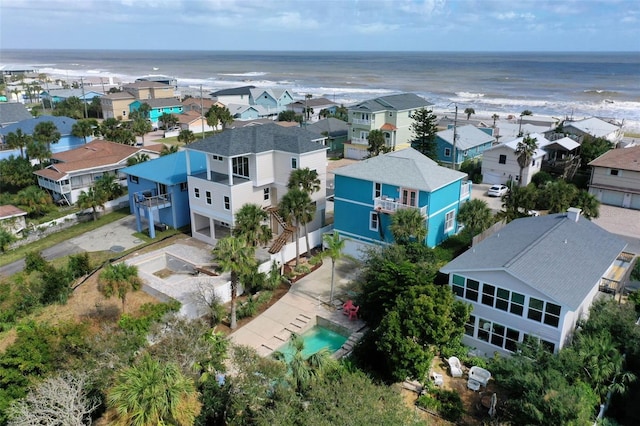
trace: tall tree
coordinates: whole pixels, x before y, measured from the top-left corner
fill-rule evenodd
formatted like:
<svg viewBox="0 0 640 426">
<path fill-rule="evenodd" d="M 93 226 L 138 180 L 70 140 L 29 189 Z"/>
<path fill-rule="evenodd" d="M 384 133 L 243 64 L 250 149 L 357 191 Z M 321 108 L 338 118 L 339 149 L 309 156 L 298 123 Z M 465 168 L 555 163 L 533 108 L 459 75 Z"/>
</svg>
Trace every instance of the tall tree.
<svg viewBox="0 0 640 426">
<path fill-rule="evenodd" d="M 600 203 L 595 196 L 586 191 L 582 190 L 581 189 L 572 202 L 572 206 L 582 209 L 582 215 L 589 219 L 598 218 L 599 216 L 599 211 Z"/>
<path fill-rule="evenodd" d="M 26 149 L 26 154 L 29 159 L 34 159 L 38 160 L 38 166 L 41 170 L 45 164 L 45 160 L 49 159 L 52 154 L 46 142 L 39 141 L 32 138 L 28 143 Z"/>
<path fill-rule="evenodd" d="M 307 248 L 310 251 L 308 235 L 306 224 L 313 219 L 315 212 L 315 205 L 311 200 L 309 194 L 297 188 L 292 188 L 284 195 L 279 204 L 279 211 L 281 216 L 295 227 L 296 233 L 295 237 L 296 241 L 296 268 L 299 264 L 300 253 L 299 246 L 299 241 L 300 227 L 304 225 Z"/>
<path fill-rule="evenodd" d="M 131 166 L 137 164 L 150 160 L 150 158 L 148 154 L 144 153 L 141 152 L 132 157 L 127 158 L 127 166 Z"/>
<path fill-rule="evenodd" d="M 180 131 L 180 132 L 177 138 L 178 142 L 182 142 L 187 145 L 195 141 L 196 137 L 192 131 L 188 129 L 187 129 Z"/>
<path fill-rule="evenodd" d="M 566 212 L 578 194 L 578 190 L 574 185 L 561 180 L 547 183 L 542 192 L 542 198 L 547 205 L 549 213 L 559 213 Z"/>
<path fill-rule="evenodd" d="M 605 138 L 595 138 L 589 135 L 586 135 L 583 140 L 580 147 L 581 167 L 585 169 L 589 168 L 588 163 L 610 150 L 614 147 L 612 143 Z"/>
<path fill-rule="evenodd" d="M 387 147 L 384 135 L 380 130 L 373 130 L 369 132 L 367 137 L 368 143 L 367 151 L 369 152 L 369 157 L 374 157 L 379 155 L 382 153 L 387 153 L 391 151 L 390 147 Z"/>
<path fill-rule="evenodd" d="M 193 425 L 201 409 L 198 392 L 192 379 L 184 376 L 177 365 L 173 363 L 158 363 L 146 353 L 139 362 L 118 374 L 114 385 L 107 394 L 107 405 L 115 414 L 117 424 L 136 426 L 148 426 L 167 425 L 188 426 Z"/>
<path fill-rule="evenodd" d="M 495 128 L 496 126 L 496 122 L 498 118 L 499 120 L 499 115 L 497 114 L 493 114 L 491 118 L 493 119 L 493 126 L 491 127 Z"/>
<path fill-rule="evenodd" d="M 116 295 L 122 301 L 122 312 L 125 312 L 126 297 L 129 292 L 139 290 L 142 285 L 142 281 L 138 276 L 138 268 L 134 265 L 129 265 L 124 262 L 114 264 L 109 264 L 100 274 L 98 278 L 98 290 L 107 298 Z"/>
<path fill-rule="evenodd" d="M 73 124 L 72 129 L 72 135 L 76 137 L 82 137 L 86 145 L 87 142 L 87 137 L 93 135 L 95 130 L 94 130 L 98 125 L 97 120 L 93 119 L 86 119 L 80 120 Z"/>
<path fill-rule="evenodd" d="M 131 123 L 131 130 L 136 137 L 141 137 L 143 146 L 144 144 L 144 135 L 152 131 L 152 126 L 148 119 L 141 117 L 136 117 Z"/>
<path fill-rule="evenodd" d="M 33 185 L 19 191 L 15 198 L 16 203 L 28 213 L 30 217 L 42 215 L 51 210 L 53 206 L 53 202 L 50 195 L 40 187 Z"/>
<path fill-rule="evenodd" d="M 497 214 L 497 218 L 509 222 L 518 218 L 528 216 L 527 212 L 535 208 L 538 195 L 535 186 L 531 185 L 523 187 L 513 187 L 507 194 L 502 197 L 502 210 Z"/>
<path fill-rule="evenodd" d="M 412 115 L 413 122 L 410 127 L 414 140 L 412 145 L 420 152 L 433 160 L 437 160 L 436 144 L 437 122 L 437 117 L 432 110 L 422 108 L 415 111 Z"/>
<path fill-rule="evenodd" d="M 6 137 L 6 142 L 9 148 L 15 149 L 19 148 L 21 157 L 24 157 L 24 150 L 29 144 L 32 140 L 32 137 L 30 135 L 23 133 L 21 129 L 17 129 L 15 133 L 13 132 L 9 132 Z"/>
<path fill-rule="evenodd" d="M 104 209 L 104 205 L 108 199 L 107 195 L 105 192 L 98 189 L 94 187 L 90 187 L 86 191 L 82 191 L 79 195 L 76 203 L 78 207 L 83 210 L 90 208 L 92 209 L 92 214 L 94 222 L 98 219 L 97 212 L 98 209 Z"/>
<path fill-rule="evenodd" d="M 321 183 L 316 170 L 312 170 L 308 168 L 294 169 L 291 173 L 289 177 L 287 188 L 290 189 L 297 188 L 311 195 L 321 189 Z"/>
<path fill-rule="evenodd" d="M 51 145 L 56 143 L 61 139 L 61 135 L 54 123 L 50 121 L 44 121 L 37 124 L 34 129 L 33 138 L 37 141 L 41 142 L 46 143 L 49 151 L 51 151 Z"/>
<path fill-rule="evenodd" d="M 350 259 L 353 258 L 343 253 L 346 244 L 346 240 L 340 238 L 338 231 L 334 230 L 332 234 L 323 234 L 324 249 L 319 256 L 324 257 L 329 257 L 332 262 L 332 271 L 329 304 L 333 302 L 335 283 L 335 272 L 336 262 L 345 256 Z"/>
<path fill-rule="evenodd" d="M 233 331 L 237 326 L 236 311 L 236 303 L 239 277 L 250 272 L 255 264 L 255 249 L 251 246 L 242 238 L 231 236 L 219 240 L 212 252 L 214 259 L 217 263 L 219 270 L 226 272 L 230 272 L 231 278 L 231 314 L 230 327 Z"/>
<path fill-rule="evenodd" d="M 22 189 L 32 185 L 36 185 L 37 183 L 36 177 L 33 173 L 33 167 L 28 159 L 24 157 L 14 157 L 12 154 L 8 159 L 0 160 L 0 193 L 15 193 Z"/>
<path fill-rule="evenodd" d="M 427 232 L 426 218 L 422 214 L 418 208 L 403 208 L 397 210 L 393 215 L 391 221 L 390 229 L 395 241 L 399 244 L 408 244 L 413 240 L 424 245 Z"/>
<path fill-rule="evenodd" d="M 486 201 L 479 199 L 473 199 L 466 202 L 461 206 L 457 217 L 458 221 L 465 225 L 465 232 L 468 232 L 472 237 L 482 232 L 491 226 L 493 221 L 493 215 Z"/>
<path fill-rule="evenodd" d="M 529 110 L 525 110 L 521 112 L 520 117 L 519 124 L 518 137 L 522 137 L 523 136 L 522 129 L 522 121 L 524 116 L 530 116 L 534 114 Z"/>
<path fill-rule="evenodd" d="M 474 108 L 473 108 L 467 107 L 469 108 L 465 108 L 464 112 L 467 116 L 467 120 L 469 120 L 471 115 L 474 115 L 475 113 L 475 112 Z"/>
<path fill-rule="evenodd" d="M 116 198 L 120 196 L 124 193 L 124 187 L 118 182 L 116 174 L 108 174 L 104 173 L 100 178 L 96 179 L 94 187 L 95 187 L 96 191 L 100 191 L 104 193 L 108 201 Z"/>
<path fill-rule="evenodd" d="M 222 107 L 217 105 L 213 105 L 205 115 L 207 122 L 207 124 L 215 129 L 220 125 L 222 128 L 222 130 L 225 130 L 227 125 L 231 124 L 233 121 L 233 117 L 228 108 L 226 107 Z"/>
<path fill-rule="evenodd" d="M 234 236 L 244 238 L 248 243 L 254 247 L 260 244 L 266 244 L 272 239 L 272 232 L 269 226 L 265 223 L 269 218 L 269 214 L 257 204 L 245 204 L 235 213 L 235 225 L 233 231 Z"/>
<path fill-rule="evenodd" d="M 519 174 L 519 182 L 520 186 L 525 186 L 523 183 L 523 170 L 530 165 L 534 154 L 538 147 L 537 140 L 536 138 L 533 138 L 528 135 L 518 142 L 515 152 L 516 158 L 520 169 Z"/>
<path fill-rule="evenodd" d="M 178 121 L 177 117 L 173 114 L 169 113 L 163 113 L 159 118 L 165 130 L 168 130 L 172 128 L 177 125 Z"/>
</svg>

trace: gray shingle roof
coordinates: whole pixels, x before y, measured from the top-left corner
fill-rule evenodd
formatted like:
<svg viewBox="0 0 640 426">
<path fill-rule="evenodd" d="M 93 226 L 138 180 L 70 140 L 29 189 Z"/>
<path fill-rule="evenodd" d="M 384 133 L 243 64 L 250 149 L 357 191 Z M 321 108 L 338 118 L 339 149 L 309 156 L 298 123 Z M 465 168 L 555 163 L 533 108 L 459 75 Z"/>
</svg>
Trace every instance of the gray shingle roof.
<svg viewBox="0 0 640 426">
<path fill-rule="evenodd" d="M 358 179 L 431 192 L 453 182 L 466 178 L 466 174 L 440 166 L 434 161 L 412 148 L 408 148 L 364 160 L 336 169 L 333 174 Z"/>
<path fill-rule="evenodd" d="M 182 107 L 182 103 L 178 100 L 174 98 L 158 98 L 154 99 L 148 99 L 142 100 L 139 102 L 149 104 L 149 106 L 153 108 L 176 107 Z"/>
<path fill-rule="evenodd" d="M 250 89 L 254 89 L 256 86 L 250 85 L 251 86 L 246 86 L 224 89 L 210 93 L 210 96 L 215 97 L 219 96 L 242 95 L 250 95 Z"/>
<path fill-rule="evenodd" d="M 393 110 L 398 111 L 417 109 L 430 106 L 432 104 L 421 97 L 412 93 L 403 93 L 400 94 L 385 96 L 365 101 L 355 105 L 350 106 L 348 110 L 368 111 L 372 112 Z"/>
<path fill-rule="evenodd" d="M 0 128 L 10 124 L 29 119 L 33 117 L 23 104 L 19 103 L 0 103 Z"/>
<path fill-rule="evenodd" d="M 228 157 L 273 151 L 283 151 L 298 154 L 325 150 L 329 148 L 312 141 L 318 139 L 318 135 L 298 127 L 283 127 L 273 123 L 263 125 L 229 129 L 188 145 L 187 149 L 210 153 Z"/>
<path fill-rule="evenodd" d="M 347 135 L 348 131 L 347 123 L 341 120 L 331 117 L 306 125 L 306 129 L 310 131 L 322 135 L 323 132 L 328 132 L 329 136 Z"/>
<path fill-rule="evenodd" d="M 465 273 L 485 271 L 503 271 L 539 291 L 558 303 L 569 307 L 573 310 L 577 309 L 599 279 L 605 274 L 612 263 L 626 246 L 624 241 L 581 216 L 577 222 L 563 213 L 515 220 L 474 247 L 444 266 L 440 271 L 444 273 Z"/>
<path fill-rule="evenodd" d="M 5 135 L 11 132 L 15 132 L 17 129 L 21 129 L 24 134 L 32 135 L 37 124 L 43 122 L 52 121 L 56 127 L 58 131 L 62 136 L 71 134 L 72 127 L 76 122 L 76 120 L 68 117 L 60 116 L 51 116 L 45 115 L 43 116 L 35 117 L 12 124 L 0 129 L 0 134 Z"/>
<path fill-rule="evenodd" d="M 483 131 L 472 125 L 465 125 L 456 128 L 456 134 L 457 138 L 456 148 L 460 150 L 465 150 L 473 148 L 480 145 L 495 141 L 495 138 L 489 135 Z M 450 144 L 453 144 L 453 137 L 454 135 L 453 128 L 438 132 L 437 131 L 437 136 Z"/>
</svg>

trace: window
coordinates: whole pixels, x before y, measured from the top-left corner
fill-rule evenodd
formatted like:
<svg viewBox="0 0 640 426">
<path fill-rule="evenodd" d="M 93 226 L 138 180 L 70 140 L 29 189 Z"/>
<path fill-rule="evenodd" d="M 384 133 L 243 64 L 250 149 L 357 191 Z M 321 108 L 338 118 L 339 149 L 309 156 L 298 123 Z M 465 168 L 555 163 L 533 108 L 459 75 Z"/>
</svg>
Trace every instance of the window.
<svg viewBox="0 0 640 426">
<path fill-rule="evenodd" d="M 381 197 L 382 193 L 381 195 L 382 184 L 377 182 L 374 182 L 374 192 L 373 199 Z"/>
<path fill-rule="evenodd" d="M 466 335 L 472 336 L 474 335 L 475 327 L 475 320 L 476 320 L 475 316 L 471 315 L 470 314 L 469 318 L 465 324 L 465 331 L 464 331 Z"/>
<path fill-rule="evenodd" d="M 212 204 L 211 192 L 210 191 L 206 191 L 206 203 L 208 204 Z"/>
<path fill-rule="evenodd" d="M 188 191 L 188 186 L 187 182 L 182 182 L 180 185 L 180 191 L 184 192 Z"/>
<path fill-rule="evenodd" d="M 494 323 L 492 329 L 491 340 L 491 344 L 502 348 L 504 344 L 505 326 L 497 324 Z"/>
<path fill-rule="evenodd" d="M 232 159 L 232 170 L 233 174 L 238 176 L 243 177 L 249 178 L 249 161 L 248 157 L 236 157 Z"/>
<path fill-rule="evenodd" d="M 195 198 L 200 198 L 200 192 L 199 188 L 194 188 L 194 194 Z"/>
<path fill-rule="evenodd" d="M 508 311 L 509 303 L 509 291 L 501 288 L 498 288 L 497 290 L 495 307 L 503 311 Z"/>
<path fill-rule="evenodd" d="M 521 316 L 523 315 L 524 303 L 524 295 L 518 293 L 512 292 L 511 295 L 511 302 L 510 311 L 511 313 L 516 315 Z"/>
<path fill-rule="evenodd" d="M 135 183 L 139 183 L 139 178 L 136 176 L 130 175 L 129 178 L 130 182 Z"/>
<path fill-rule="evenodd" d="M 223 157 L 218 155 L 214 155 L 216 154 L 212 155 L 212 159 L 215 160 L 219 161 L 223 161 Z"/>
<path fill-rule="evenodd" d="M 369 229 L 372 231 L 378 231 L 379 229 L 379 218 L 377 212 L 370 212 L 370 220 Z"/>
<path fill-rule="evenodd" d="M 448 212 L 445 217 L 445 222 L 444 231 L 447 232 L 453 229 L 454 225 L 455 211 L 451 210 L 453 211 Z"/>
<path fill-rule="evenodd" d="M 534 158 L 532 161 L 532 164 L 530 165 L 535 166 L 536 165 L 536 161 Z"/>
<path fill-rule="evenodd" d="M 619 170 L 615 169 L 611 169 L 610 171 L 610 175 L 614 176 L 618 176 L 619 174 Z"/>
<path fill-rule="evenodd" d="M 485 283 L 484 285 L 483 283 L 482 298 L 482 304 L 484 304 L 488 306 L 493 307 L 494 302 L 495 298 L 495 286 L 491 285 Z"/>
<path fill-rule="evenodd" d="M 444 156 L 446 157 L 450 157 L 451 155 L 451 149 L 449 148 L 445 148 L 444 151 Z"/>
<path fill-rule="evenodd" d="M 476 303 L 478 299 L 479 287 L 479 282 L 471 279 L 467 279 L 466 291 L 465 298 L 469 300 L 476 301 Z"/>
<path fill-rule="evenodd" d="M 228 196 L 224 196 L 224 209 L 226 210 L 230 210 L 230 198 Z"/>
<path fill-rule="evenodd" d="M 270 187 L 269 189 L 268 187 L 263 189 L 263 200 L 265 200 L 265 201 L 270 199 Z"/>
<path fill-rule="evenodd" d="M 499 164 L 506 164 L 506 155 L 501 155 L 503 154 L 499 155 Z"/>
<path fill-rule="evenodd" d="M 292 159 L 291 157 L 291 168 L 293 169 L 297 169 L 298 167 L 298 162 L 297 158 L 293 157 Z"/>
<path fill-rule="evenodd" d="M 402 189 L 401 201 L 403 205 L 415 207 L 417 207 L 417 191 L 413 190 L 406 189 Z"/>
<path fill-rule="evenodd" d="M 542 321 L 542 314 L 544 302 L 541 300 L 534 298 L 530 298 L 529 303 L 528 315 L 527 317 L 532 320 L 540 322 Z"/>
<path fill-rule="evenodd" d="M 558 327 L 561 308 L 560 306 L 547 302 L 545 308 L 544 323 L 554 327 Z"/>
<path fill-rule="evenodd" d="M 543 349 L 553 354 L 555 350 L 555 344 L 538 338 L 534 336 L 528 334 L 524 334 L 523 343 L 527 346 L 531 348 L 535 348 L 539 345 L 541 345 Z"/>
<path fill-rule="evenodd" d="M 516 352 L 519 339 L 520 333 L 519 331 L 513 329 L 507 328 L 506 331 L 506 336 L 504 348 L 512 352 Z"/>
<path fill-rule="evenodd" d="M 488 342 L 489 342 L 491 327 L 491 322 L 481 318 L 479 321 L 478 334 L 478 339 Z"/>
<path fill-rule="evenodd" d="M 457 275 L 454 274 L 452 280 L 452 289 L 454 293 L 455 294 L 460 297 L 464 297 L 464 284 L 465 280 L 464 277 Z"/>
</svg>

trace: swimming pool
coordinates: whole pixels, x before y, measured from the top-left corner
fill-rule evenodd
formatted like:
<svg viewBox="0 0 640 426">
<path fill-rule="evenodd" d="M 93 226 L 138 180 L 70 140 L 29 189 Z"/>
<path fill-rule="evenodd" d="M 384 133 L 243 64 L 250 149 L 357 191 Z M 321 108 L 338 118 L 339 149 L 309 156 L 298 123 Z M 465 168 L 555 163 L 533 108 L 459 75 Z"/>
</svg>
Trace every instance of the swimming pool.
<svg viewBox="0 0 640 426">
<path fill-rule="evenodd" d="M 304 348 L 302 352 L 305 359 L 325 348 L 331 353 L 337 352 L 347 340 L 347 337 L 341 334 L 322 326 L 317 325 L 301 335 L 304 342 Z M 290 342 L 280 347 L 278 350 L 284 354 L 286 362 L 290 360 L 294 352 Z"/>
</svg>

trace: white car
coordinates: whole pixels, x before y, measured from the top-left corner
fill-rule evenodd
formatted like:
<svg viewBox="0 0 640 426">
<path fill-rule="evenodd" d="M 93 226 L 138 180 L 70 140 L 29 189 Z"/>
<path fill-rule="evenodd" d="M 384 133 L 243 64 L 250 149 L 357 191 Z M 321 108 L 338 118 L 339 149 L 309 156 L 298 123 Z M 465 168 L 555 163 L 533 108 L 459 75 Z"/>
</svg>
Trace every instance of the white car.
<svg viewBox="0 0 640 426">
<path fill-rule="evenodd" d="M 487 193 L 488 196 L 493 197 L 500 197 L 506 194 L 509 190 L 508 186 L 502 185 L 492 185 L 489 189 Z"/>
</svg>

